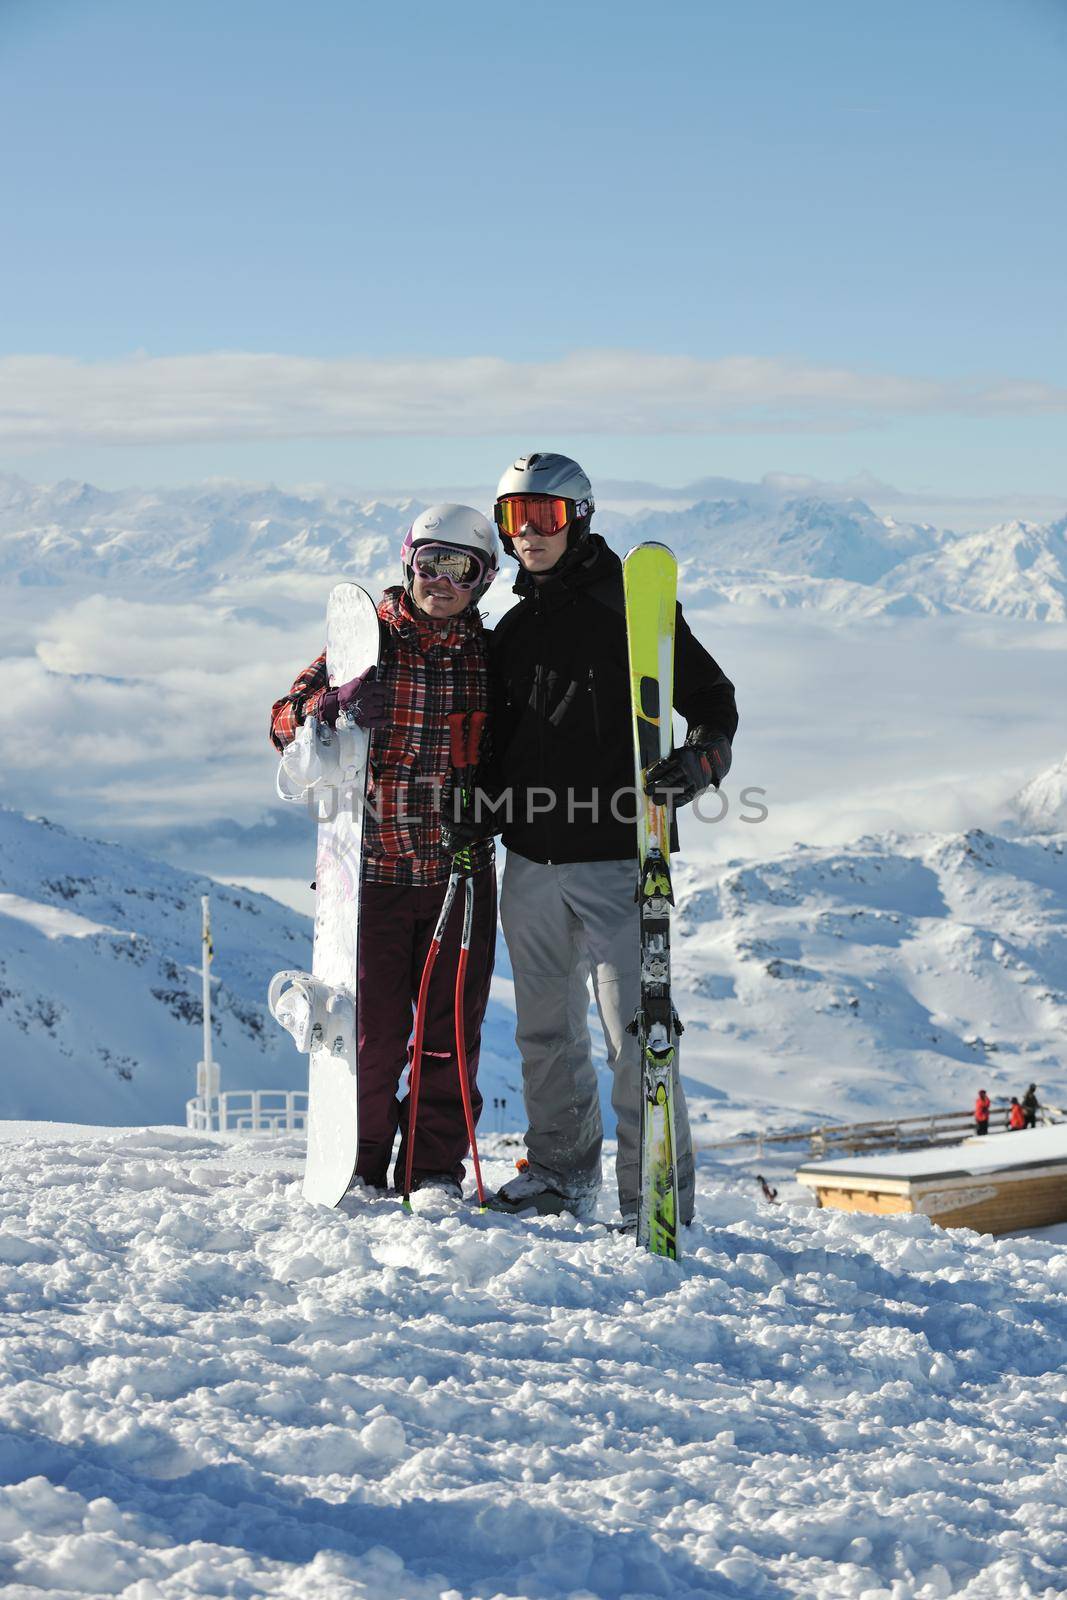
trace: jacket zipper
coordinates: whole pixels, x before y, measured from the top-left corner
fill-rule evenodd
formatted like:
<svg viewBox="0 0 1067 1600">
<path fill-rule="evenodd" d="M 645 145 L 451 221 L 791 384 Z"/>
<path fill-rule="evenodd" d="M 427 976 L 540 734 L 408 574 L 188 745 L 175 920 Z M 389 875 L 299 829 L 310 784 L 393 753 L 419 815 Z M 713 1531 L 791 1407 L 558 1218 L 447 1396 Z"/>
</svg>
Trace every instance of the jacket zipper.
<svg viewBox="0 0 1067 1600">
<path fill-rule="evenodd" d="M 593 666 L 590 665 L 588 675 L 588 691 L 590 695 L 595 739 L 599 747 L 601 743 L 601 734 L 598 701 L 596 690 L 596 686 Z"/>
</svg>

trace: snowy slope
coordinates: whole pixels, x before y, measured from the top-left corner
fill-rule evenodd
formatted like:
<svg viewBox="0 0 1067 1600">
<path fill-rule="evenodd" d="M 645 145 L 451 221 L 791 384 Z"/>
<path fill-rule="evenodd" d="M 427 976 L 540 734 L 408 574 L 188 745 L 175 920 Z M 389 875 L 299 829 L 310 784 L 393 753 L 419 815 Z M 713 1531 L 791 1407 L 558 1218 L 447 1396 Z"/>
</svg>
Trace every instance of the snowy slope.
<svg viewBox="0 0 1067 1600">
<path fill-rule="evenodd" d="M 223 1088 L 307 1088 L 307 1061 L 269 1015 L 265 1001 L 270 976 L 284 967 L 311 968 L 312 922 L 268 897 L 185 872 L 128 848 L 79 837 L 51 823 L 0 810 L 0 1118 L 56 1118 L 93 1123 L 132 1124 L 150 1120 L 184 1121 L 184 1103 L 195 1091 L 195 1066 L 202 1053 L 200 950 L 200 896 L 210 892 L 215 946 L 213 1008 L 216 1058 L 221 1062 Z M 483 1033 L 481 1078 L 488 1104 L 503 1097 L 517 1116 L 520 1098 L 513 1040 L 513 1003 L 507 978 L 495 987 Z"/>
<path fill-rule="evenodd" d="M 1067 836 L 1009 839 L 974 829 L 966 834 L 868 837 L 842 849 L 802 846 L 764 861 L 682 872 L 675 961 L 684 1021 L 683 1070 L 700 1117 L 697 1136 L 779 1120 L 860 1120 L 866 1116 L 921 1114 L 928 1109 L 965 1109 L 983 1084 L 993 1096 L 1021 1094 L 1032 1080 L 1050 1104 L 1067 1104 Z"/>
<path fill-rule="evenodd" d="M 686 1025 L 683 1066 L 698 1138 L 715 1139 L 745 1128 L 967 1106 L 980 1080 L 995 1095 L 1017 1093 L 1036 1080 L 1046 1101 L 1067 1104 L 1067 838 L 1063 836 L 1006 838 L 975 830 L 965 835 L 871 836 L 841 848 L 805 847 L 745 864 L 680 864 L 675 966 L 678 1007 Z M 279 967 L 309 965 L 310 923 L 262 896 L 223 888 L 122 848 L 79 839 L 53 827 L 0 811 L 0 1042 L 6 1063 L 0 1115 L 133 1123 L 153 1116 L 179 1120 L 200 1052 L 199 895 L 211 888 L 216 926 L 217 1031 L 226 1087 L 304 1087 L 306 1065 L 265 1013 L 265 983 Z M 508 958 L 503 941 L 483 1040 L 482 1081 L 488 1130 L 517 1126 L 521 1112 Z M 604 1066 L 601 1091 L 608 1110 L 611 1086 Z"/>
<path fill-rule="evenodd" d="M 71 1137 L 29 1126 L 1 1151 L 0 1580 L 6 1600 L 118 1595 L 127 1600 L 192 1600 L 217 1595 L 322 1600 L 1054 1600 L 1067 1572 L 1063 1453 L 1067 1406 L 1062 1337 L 1067 1308 L 1067 1254 L 1063 1245 L 941 1232 L 922 1217 L 880 1219 L 762 1204 L 704 1167 L 684 1262 L 657 1261 L 595 1226 L 426 1210 L 406 1219 L 397 1203 L 352 1197 L 343 1213 L 312 1209 L 300 1199 L 296 1148 L 217 1144 L 165 1129 Z"/>
<path fill-rule="evenodd" d="M 121 847 L 79 838 L 49 823 L 0 809 L 0 1117 L 49 1116 L 88 1122 L 184 1121 L 184 1102 L 195 1090 L 195 1065 L 202 1053 L 200 972 L 200 895 L 210 891 L 216 946 L 214 1009 L 216 1053 L 222 1064 L 224 1087 L 304 1088 L 307 1068 L 265 1010 L 266 984 L 280 966 L 306 966 L 310 952 L 310 923 L 265 896 L 229 889 Z"/>
</svg>

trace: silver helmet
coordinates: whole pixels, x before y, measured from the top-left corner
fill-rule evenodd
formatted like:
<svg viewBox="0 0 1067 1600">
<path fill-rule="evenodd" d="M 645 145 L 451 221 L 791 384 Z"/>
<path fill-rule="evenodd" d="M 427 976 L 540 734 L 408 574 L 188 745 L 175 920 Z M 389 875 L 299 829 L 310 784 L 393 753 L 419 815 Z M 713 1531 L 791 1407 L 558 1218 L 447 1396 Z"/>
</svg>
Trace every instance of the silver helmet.
<svg viewBox="0 0 1067 1600">
<path fill-rule="evenodd" d="M 502 543 L 507 553 L 512 554 L 511 539 L 504 530 L 500 510 L 500 502 L 507 496 L 544 496 L 557 497 L 567 501 L 570 507 L 568 546 L 572 547 L 581 541 L 588 532 L 595 505 L 591 482 L 581 466 L 571 458 L 552 452 L 535 452 L 518 458 L 502 475 L 497 488 L 495 514 Z"/>
<path fill-rule="evenodd" d="M 594 509 L 592 488 L 589 478 L 577 462 L 563 455 L 547 452 L 536 452 L 519 458 L 505 471 L 498 484 L 496 498 L 520 494 L 556 496 L 574 501 L 578 505 L 586 501 L 589 513 Z"/>
</svg>

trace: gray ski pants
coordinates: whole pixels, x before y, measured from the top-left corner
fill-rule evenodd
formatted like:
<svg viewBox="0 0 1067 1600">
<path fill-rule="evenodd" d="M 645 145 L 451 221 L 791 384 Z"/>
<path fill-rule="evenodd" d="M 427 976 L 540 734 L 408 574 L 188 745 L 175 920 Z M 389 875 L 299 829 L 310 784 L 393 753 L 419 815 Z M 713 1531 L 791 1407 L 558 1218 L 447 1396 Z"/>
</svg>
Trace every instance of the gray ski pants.
<svg viewBox="0 0 1067 1600">
<path fill-rule="evenodd" d="M 637 1038 L 625 1031 L 637 1011 L 640 991 L 639 914 L 635 900 L 636 862 L 629 860 L 550 865 L 535 863 L 509 850 L 504 871 L 500 910 L 514 978 L 517 1016 L 516 1039 L 521 1055 L 528 1130 L 525 1138 L 531 1172 L 580 1203 L 592 1200 L 600 1189 L 603 1128 L 587 1018 L 590 974 L 614 1077 L 612 1103 L 617 1122 L 617 1177 L 620 1205 L 624 1213 L 636 1209 L 639 1182 L 641 1061 Z M 684 1094 L 675 1078 L 675 1117 L 680 1213 L 683 1222 L 693 1219 L 694 1177 L 691 1138 Z"/>
</svg>

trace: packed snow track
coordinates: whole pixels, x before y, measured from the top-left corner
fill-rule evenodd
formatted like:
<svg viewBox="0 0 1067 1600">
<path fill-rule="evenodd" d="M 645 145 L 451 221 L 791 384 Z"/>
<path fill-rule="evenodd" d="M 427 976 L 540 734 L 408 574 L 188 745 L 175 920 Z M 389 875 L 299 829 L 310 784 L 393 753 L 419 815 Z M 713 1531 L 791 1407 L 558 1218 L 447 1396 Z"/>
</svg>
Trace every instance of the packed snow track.
<svg viewBox="0 0 1067 1600">
<path fill-rule="evenodd" d="M 396 1202 L 355 1195 L 335 1213 L 302 1202 L 297 1144 L 225 1144 L 174 1130 L 65 1129 L 8 1124 L 2 1157 L 0 1237 L 0 1585 L 7 1600 L 87 1594 L 153 1600 L 225 1595 L 364 1600 L 581 1600 L 647 1596 L 841 1600 L 1052 1600 L 1064 1591 L 1067 1566 L 1067 1370 L 1067 1247 L 938 1231 L 925 1218 L 865 1219 L 763 1202 L 712 1168 L 701 1169 L 698 1218 L 678 1265 L 637 1252 L 628 1237 L 563 1219 L 531 1221 L 451 1209 L 440 1199 L 408 1218 Z M 488 1160 L 489 1178 L 503 1179 L 504 1159 Z"/>
</svg>

